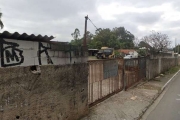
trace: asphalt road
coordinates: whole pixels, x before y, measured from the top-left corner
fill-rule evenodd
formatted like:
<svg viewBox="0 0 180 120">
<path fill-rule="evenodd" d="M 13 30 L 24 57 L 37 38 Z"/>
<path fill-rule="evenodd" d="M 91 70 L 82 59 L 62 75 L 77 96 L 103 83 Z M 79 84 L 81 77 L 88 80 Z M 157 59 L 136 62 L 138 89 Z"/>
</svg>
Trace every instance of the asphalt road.
<svg viewBox="0 0 180 120">
<path fill-rule="evenodd" d="M 180 120 L 180 73 L 178 73 L 173 79 L 166 90 L 162 98 L 157 105 L 152 112 L 148 115 L 146 120 Z"/>
</svg>

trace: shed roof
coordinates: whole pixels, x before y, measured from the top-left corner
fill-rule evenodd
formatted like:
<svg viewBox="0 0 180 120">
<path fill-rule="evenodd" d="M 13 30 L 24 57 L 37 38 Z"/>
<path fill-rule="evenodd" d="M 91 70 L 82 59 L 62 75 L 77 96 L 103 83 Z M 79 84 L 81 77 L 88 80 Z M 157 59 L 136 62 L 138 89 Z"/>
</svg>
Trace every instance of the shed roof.
<svg viewBox="0 0 180 120">
<path fill-rule="evenodd" d="M 47 42 L 55 38 L 52 36 L 48 37 L 47 35 L 43 36 L 39 34 L 38 36 L 37 34 L 37 36 L 33 34 L 29 35 L 26 33 L 20 34 L 17 32 L 11 33 L 7 31 L 2 32 L 4 33 L 0 33 L 0 38 L 14 39 L 21 40 L 34 41 Z"/>
</svg>

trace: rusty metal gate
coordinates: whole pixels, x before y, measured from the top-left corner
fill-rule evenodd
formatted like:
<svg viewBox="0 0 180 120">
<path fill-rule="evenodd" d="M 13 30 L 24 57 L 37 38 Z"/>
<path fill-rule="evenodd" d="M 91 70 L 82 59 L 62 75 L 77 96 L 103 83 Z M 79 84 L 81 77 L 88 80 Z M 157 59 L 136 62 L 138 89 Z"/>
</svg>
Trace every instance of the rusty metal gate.
<svg viewBox="0 0 180 120">
<path fill-rule="evenodd" d="M 143 58 L 139 58 L 139 79 L 142 80 L 142 79 L 146 78 L 146 57 L 141 57 Z"/>
<path fill-rule="evenodd" d="M 146 58 L 136 58 L 134 59 L 127 59 L 124 61 L 125 65 L 124 70 L 125 75 L 124 76 L 125 86 L 125 90 L 131 87 L 132 86 L 137 84 L 138 82 L 146 77 Z"/>
<path fill-rule="evenodd" d="M 89 65 L 89 69 L 88 86 L 88 101 L 90 106 L 92 106 L 112 95 L 122 90 L 123 90 L 124 85 L 123 80 L 123 74 L 124 60 L 122 59 L 110 59 L 108 60 L 96 60 L 88 61 Z"/>
<path fill-rule="evenodd" d="M 127 89 L 132 86 L 139 81 L 138 76 L 139 71 L 138 73 L 139 70 L 138 59 L 127 59 L 124 61 L 125 65 L 125 72 L 124 70 L 125 74 L 124 78 L 125 80 L 125 89 Z"/>
</svg>

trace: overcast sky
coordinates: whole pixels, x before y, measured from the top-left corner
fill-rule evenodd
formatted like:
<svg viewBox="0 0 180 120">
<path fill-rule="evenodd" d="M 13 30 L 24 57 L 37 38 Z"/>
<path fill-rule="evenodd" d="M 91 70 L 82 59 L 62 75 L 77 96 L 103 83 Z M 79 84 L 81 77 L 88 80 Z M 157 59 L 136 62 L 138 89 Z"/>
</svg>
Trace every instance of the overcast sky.
<svg viewBox="0 0 180 120">
<path fill-rule="evenodd" d="M 83 36 L 84 32 L 84 24 L 86 14 L 94 23 L 98 28 L 111 28 L 123 26 L 129 31 L 137 37 L 140 38 L 151 33 L 149 32 L 153 30 L 163 33 L 167 34 L 172 42 L 172 46 L 174 46 L 175 37 L 177 39 L 177 43 L 180 43 L 180 0 L 0 0 L 0 4 L 1 12 L 3 13 L 2 20 L 5 26 L 1 32 L 6 30 L 12 32 L 27 33 L 30 34 L 34 33 L 35 34 L 48 35 L 48 36 L 52 35 L 56 37 L 55 40 L 62 41 L 69 41 L 72 39 L 71 35 L 76 27 L 80 30 L 81 36 Z M 88 21 L 88 31 L 95 33 L 95 27 Z"/>
</svg>

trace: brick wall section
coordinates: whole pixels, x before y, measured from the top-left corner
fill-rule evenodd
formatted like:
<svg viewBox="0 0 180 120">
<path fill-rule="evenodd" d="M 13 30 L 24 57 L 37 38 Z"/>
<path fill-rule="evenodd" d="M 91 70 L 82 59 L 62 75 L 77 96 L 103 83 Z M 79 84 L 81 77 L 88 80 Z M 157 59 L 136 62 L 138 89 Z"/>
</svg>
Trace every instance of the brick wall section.
<svg viewBox="0 0 180 120">
<path fill-rule="evenodd" d="M 17 119 L 26 120 L 73 120 L 78 119 L 88 113 L 88 72 L 88 68 L 87 64 L 83 63 L 84 64 L 65 65 L 57 66 L 59 65 L 54 65 L 40 66 L 41 70 L 41 75 L 34 74 L 30 71 L 30 67 L 20 67 L 4 68 L 0 68 L 0 120 L 13 120 Z"/>
</svg>

